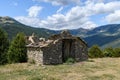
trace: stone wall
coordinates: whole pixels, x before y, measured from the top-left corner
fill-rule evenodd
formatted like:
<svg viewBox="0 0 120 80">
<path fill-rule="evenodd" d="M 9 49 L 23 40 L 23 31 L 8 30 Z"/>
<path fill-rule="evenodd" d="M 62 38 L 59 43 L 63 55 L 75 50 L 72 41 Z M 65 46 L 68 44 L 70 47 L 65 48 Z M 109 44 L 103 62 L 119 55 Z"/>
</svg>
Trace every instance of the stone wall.
<svg viewBox="0 0 120 80">
<path fill-rule="evenodd" d="M 88 59 L 87 46 L 80 41 L 81 40 L 76 40 L 75 43 L 75 57 L 76 61 L 80 61 L 87 60 Z"/>
<path fill-rule="evenodd" d="M 60 40 L 55 40 L 54 42 L 50 44 L 46 47 L 43 47 L 42 50 L 44 54 L 43 55 L 43 64 L 61 64 L 62 62 L 62 41 Z"/>
<path fill-rule="evenodd" d="M 54 41 L 48 45 L 44 47 L 28 47 L 27 53 L 28 57 L 28 62 L 32 62 L 33 60 L 36 64 L 40 65 L 41 64 L 60 64 L 64 62 L 63 45 L 63 41 L 62 39 L 60 40 L 61 39 L 57 40 Z M 69 54 L 68 57 L 73 58 L 77 61 L 81 61 L 89 59 L 88 58 L 88 56 L 87 45 L 86 45 L 81 41 L 78 39 L 73 39 L 71 45 L 71 49 Z"/>
<path fill-rule="evenodd" d="M 30 63 L 34 63 L 38 65 L 44 64 L 43 63 L 43 51 L 40 51 L 42 50 L 38 47 L 31 47 L 27 48 L 28 50 L 27 49 L 28 61 Z"/>
<path fill-rule="evenodd" d="M 69 58 L 73 58 L 77 61 L 81 61 L 89 59 L 88 58 L 87 44 L 79 37 L 72 36 L 69 32 L 65 31 L 64 31 L 60 34 L 54 35 L 50 37 L 47 41 L 44 41 L 44 40 L 40 42 L 41 41 L 36 42 L 31 44 L 31 43 L 27 45 L 27 52 L 28 58 L 28 62 L 32 62 L 32 61 L 36 63 L 37 64 L 60 64 L 64 62 Z"/>
</svg>

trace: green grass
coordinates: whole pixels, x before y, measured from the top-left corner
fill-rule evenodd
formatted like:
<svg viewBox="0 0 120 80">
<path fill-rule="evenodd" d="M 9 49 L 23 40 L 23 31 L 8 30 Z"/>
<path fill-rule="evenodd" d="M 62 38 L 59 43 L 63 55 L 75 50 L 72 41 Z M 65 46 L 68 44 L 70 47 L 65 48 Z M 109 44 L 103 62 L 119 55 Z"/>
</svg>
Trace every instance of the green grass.
<svg viewBox="0 0 120 80">
<path fill-rule="evenodd" d="M 0 67 L 0 80 L 120 80 L 120 58 L 98 58 L 96 59 L 90 59 L 87 61 L 71 64 L 52 65 L 37 66 L 37 65 L 25 63 L 13 64 L 9 64 L 1 66 Z"/>
</svg>

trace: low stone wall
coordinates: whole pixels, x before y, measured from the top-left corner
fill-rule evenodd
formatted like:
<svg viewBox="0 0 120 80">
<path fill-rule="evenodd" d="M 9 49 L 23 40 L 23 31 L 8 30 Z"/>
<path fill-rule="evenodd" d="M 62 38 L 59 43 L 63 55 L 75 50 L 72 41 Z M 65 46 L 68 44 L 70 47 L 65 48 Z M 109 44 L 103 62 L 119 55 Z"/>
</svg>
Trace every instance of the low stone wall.
<svg viewBox="0 0 120 80">
<path fill-rule="evenodd" d="M 37 48 L 35 47 L 31 47 L 30 49 L 30 46 L 27 50 L 28 60 L 29 63 L 34 63 L 38 65 L 44 64 L 43 63 L 43 51 L 41 51 L 41 50 L 38 46 Z"/>
</svg>

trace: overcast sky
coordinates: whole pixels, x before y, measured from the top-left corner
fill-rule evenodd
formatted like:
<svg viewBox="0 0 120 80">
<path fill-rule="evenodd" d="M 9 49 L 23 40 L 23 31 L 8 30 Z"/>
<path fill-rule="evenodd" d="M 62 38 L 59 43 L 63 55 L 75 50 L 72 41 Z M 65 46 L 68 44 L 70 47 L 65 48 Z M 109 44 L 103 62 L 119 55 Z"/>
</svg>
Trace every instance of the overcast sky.
<svg viewBox="0 0 120 80">
<path fill-rule="evenodd" d="M 15 19 L 24 24 L 29 25 L 35 27 L 45 28 L 57 30 L 64 29 L 71 29 L 82 28 L 89 29 L 94 28 L 101 25 L 112 24 L 120 23 L 120 0 L 1 0 L 0 5 L 0 16 L 9 16 Z"/>
</svg>

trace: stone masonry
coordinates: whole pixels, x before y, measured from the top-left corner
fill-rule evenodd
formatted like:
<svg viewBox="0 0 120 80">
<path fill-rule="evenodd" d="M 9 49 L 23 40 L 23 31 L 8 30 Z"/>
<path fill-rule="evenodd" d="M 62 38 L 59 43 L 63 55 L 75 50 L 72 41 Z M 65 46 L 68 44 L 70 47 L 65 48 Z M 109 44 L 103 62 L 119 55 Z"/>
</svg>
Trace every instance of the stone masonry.
<svg viewBox="0 0 120 80">
<path fill-rule="evenodd" d="M 72 58 L 76 60 L 77 61 L 83 61 L 88 59 L 88 48 L 86 43 L 79 37 L 72 36 L 67 30 L 62 31 L 60 34 L 58 34 L 54 35 L 49 38 L 50 39 L 46 40 L 46 42 L 44 38 L 38 38 L 33 35 L 28 37 L 27 39 L 27 43 L 29 43 L 25 46 L 27 46 L 28 62 L 33 61 L 37 64 L 60 64 L 65 62 L 68 58 Z"/>
</svg>

